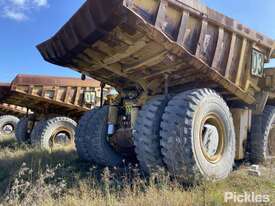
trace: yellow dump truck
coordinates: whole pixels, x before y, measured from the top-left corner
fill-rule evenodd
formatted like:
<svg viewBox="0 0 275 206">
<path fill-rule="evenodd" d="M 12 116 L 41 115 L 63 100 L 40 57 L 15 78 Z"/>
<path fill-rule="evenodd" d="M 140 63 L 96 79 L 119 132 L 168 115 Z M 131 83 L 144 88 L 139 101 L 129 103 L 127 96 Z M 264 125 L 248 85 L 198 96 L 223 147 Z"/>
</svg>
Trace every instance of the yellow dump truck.
<svg viewBox="0 0 275 206">
<path fill-rule="evenodd" d="M 12 107 L 15 113 L 15 108 L 25 108 L 21 110 L 24 114 L 20 121 L 11 115 L 0 117 L 0 123 L 3 123 L 3 128 L 9 132 L 15 133 L 18 141 L 22 142 L 31 141 L 31 143 L 39 146 L 44 149 L 50 149 L 56 146 L 72 145 L 74 142 L 76 123 L 83 114 L 93 108 L 100 105 L 100 82 L 90 79 L 85 81 L 75 78 L 73 78 L 26 75 L 17 75 L 11 84 L 0 85 L 0 102 L 5 103 L 1 105 L 4 106 L 8 104 L 17 106 L 9 106 L 10 110 Z"/>
<path fill-rule="evenodd" d="M 205 178 L 221 179 L 227 177 L 231 171 L 235 160 L 245 159 L 248 155 L 252 162 L 265 162 L 274 157 L 275 153 L 275 100 L 274 85 L 275 69 L 264 69 L 264 65 L 275 56 L 273 40 L 218 12 L 211 9 L 195 0 L 87 0 L 79 10 L 53 37 L 38 46 L 39 51 L 45 60 L 58 65 L 70 68 L 114 87 L 119 91 L 119 96 L 110 104 L 85 114 L 80 121 L 76 136 L 80 144 L 78 151 L 92 161 L 102 165 L 112 166 L 119 165 L 128 154 L 122 151 L 134 149 L 141 167 L 145 173 L 149 174 L 163 167 L 183 182 L 192 183 Z"/>
</svg>

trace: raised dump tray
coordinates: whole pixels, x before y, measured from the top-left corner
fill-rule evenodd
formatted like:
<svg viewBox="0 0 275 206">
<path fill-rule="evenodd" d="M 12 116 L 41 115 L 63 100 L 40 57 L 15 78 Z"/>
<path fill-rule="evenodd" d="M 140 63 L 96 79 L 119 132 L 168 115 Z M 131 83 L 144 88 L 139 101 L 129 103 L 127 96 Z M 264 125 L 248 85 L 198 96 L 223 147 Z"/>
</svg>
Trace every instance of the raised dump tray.
<svg viewBox="0 0 275 206">
<path fill-rule="evenodd" d="M 9 105 L 9 104 L 2 103 L 1 105 L 0 103 L 0 115 L 4 115 L 8 114 L 10 115 L 14 115 L 18 117 L 20 117 L 26 115 L 27 111 L 27 108 L 22 107 L 13 105 Z"/>
<path fill-rule="evenodd" d="M 27 75 L 19 75 L 12 81 L 11 85 L 4 85 L 0 86 L 0 101 L 5 103 L 19 106 L 26 107 L 34 112 L 43 114 L 47 113 L 78 117 L 84 112 L 89 110 L 93 105 L 89 104 L 85 104 L 83 100 L 84 96 L 84 92 L 92 92 L 96 91 L 96 88 L 100 88 L 99 82 L 91 79 L 84 81 L 75 78 L 51 77 Z"/>
<path fill-rule="evenodd" d="M 176 88 L 184 86 L 186 88 L 203 87 L 214 88 L 220 91 L 228 102 L 235 101 L 251 104 L 256 103 L 256 95 L 261 89 L 258 81 L 264 77 L 263 72 L 264 63 L 268 62 L 270 58 L 274 56 L 274 40 L 254 31 L 234 20 L 206 7 L 195 0 L 91 0 L 87 0 L 77 13 L 61 28 L 59 32 L 46 42 L 37 46 L 46 61 L 63 66 L 66 66 L 123 90 L 125 88 L 137 88 L 153 95 L 162 92 L 164 88 L 164 74 L 168 74 L 170 88 Z"/>
</svg>

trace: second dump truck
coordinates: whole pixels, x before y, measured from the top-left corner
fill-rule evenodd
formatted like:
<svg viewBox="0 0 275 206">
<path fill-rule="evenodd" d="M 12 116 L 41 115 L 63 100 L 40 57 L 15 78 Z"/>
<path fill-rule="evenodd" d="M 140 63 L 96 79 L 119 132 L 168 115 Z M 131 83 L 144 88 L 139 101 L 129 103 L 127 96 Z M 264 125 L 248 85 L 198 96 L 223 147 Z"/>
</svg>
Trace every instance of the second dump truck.
<svg viewBox="0 0 275 206">
<path fill-rule="evenodd" d="M 8 85 L 4 85 L 0 86 L 0 101 L 9 104 L 20 106 L 25 108 L 23 117 L 12 127 L 16 134 L 16 138 L 21 142 L 24 142 L 30 140 L 32 144 L 37 145 L 44 149 L 48 150 L 56 146 L 73 145 L 74 143 L 75 130 L 77 123 L 76 123 L 83 114 L 96 106 L 99 106 L 100 83 L 94 80 L 88 79 L 85 81 L 73 78 L 42 76 L 26 75 L 19 75 Z M 8 125 L 11 116 L 6 116 L 6 124 Z"/>
<path fill-rule="evenodd" d="M 194 0 L 87 0 L 75 15 L 51 38 L 37 47 L 45 60 L 55 64 L 73 69 L 116 88 L 120 95 L 110 104 L 86 113 L 82 118 L 77 129 L 78 151 L 85 158 L 102 165 L 109 166 L 121 165 L 126 155 L 125 148 L 131 153 L 133 146 L 141 167 L 145 173 L 149 174 L 163 167 L 183 182 L 193 183 L 205 178 L 221 179 L 227 177 L 231 171 L 235 160 L 242 160 L 248 156 L 252 162 L 267 162 L 275 156 L 275 92 L 274 87 L 275 69 L 264 69 L 264 64 L 275 57 L 273 40 L 220 13 L 209 8 Z"/>
</svg>

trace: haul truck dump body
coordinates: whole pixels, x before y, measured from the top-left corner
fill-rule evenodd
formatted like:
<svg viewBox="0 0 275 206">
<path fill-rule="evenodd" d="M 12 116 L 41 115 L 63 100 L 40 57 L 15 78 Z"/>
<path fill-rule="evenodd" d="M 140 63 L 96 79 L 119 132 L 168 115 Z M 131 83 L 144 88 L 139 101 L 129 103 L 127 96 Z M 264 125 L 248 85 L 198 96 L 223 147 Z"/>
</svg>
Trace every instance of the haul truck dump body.
<svg viewBox="0 0 275 206">
<path fill-rule="evenodd" d="M 205 178 L 221 179 L 227 177 L 232 169 L 235 159 L 240 160 L 248 153 L 251 161 L 259 163 L 275 157 L 274 143 L 275 139 L 275 122 L 273 70 L 265 71 L 264 66 L 271 58 L 275 58 L 275 45 L 273 40 L 245 26 L 239 22 L 209 8 L 194 0 L 87 0 L 71 19 L 51 38 L 37 47 L 45 60 L 58 65 L 70 68 L 114 87 L 118 90 L 119 96 L 110 104 L 99 109 L 88 112 L 81 118 L 76 134 L 78 155 L 82 158 L 106 166 L 115 166 L 123 164 L 123 159 L 133 148 L 142 169 L 147 175 L 163 167 L 178 179 L 186 183 L 193 183 Z"/>
<path fill-rule="evenodd" d="M 164 87 L 164 74 L 169 74 L 169 87 L 175 87 L 197 82 L 201 85 L 208 85 L 213 88 L 218 87 L 224 89 L 228 94 L 223 95 L 230 101 L 238 100 L 248 104 L 254 104 L 256 100 L 255 94 L 260 90 L 259 81 L 263 76 L 263 64 L 268 61 L 273 52 L 274 43 L 272 39 L 252 30 L 232 19 L 202 5 L 196 1 L 186 0 L 169 0 L 159 1 L 151 0 L 97 1 L 89 0 L 81 8 L 61 30 L 49 40 L 38 46 L 41 53 L 46 60 L 59 65 L 66 66 L 122 89 L 131 87 L 135 87 L 156 93 Z"/>
<path fill-rule="evenodd" d="M 94 80 L 89 80 L 83 81 L 79 79 L 74 78 L 52 77 L 39 76 L 27 75 L 18 75 L 12 82 L 9 88 L 4 90 L 0 95 L 0 101 L 10 104 L 26 107 L 30 109 L 35 112 L 46 113 L 61 114 L 65 114 L 72 117 L 79 117 L 82 113 L 91 109 L 91 107 L 96 105 L 86 104 L 83 100 L 85 91 L 90 92 L 96 92 L 100 87 L 100 83 Z"/>
<path fill-rule="evenodd" d="M 100 84 L 97 80 L 88 79 L 84 81 L 74 78 L 26 75 L 18 75 L 12 82 L 10 85 L 0 85 L 0 102 L 3 102 L 2 106 L 9 104 L 21 107 L 28 108 L 28 112 L 25 111 L 25 117 L 20 120 L 17 125 L 16 121 L 13 126 L 16 134 L 17 139 L 22 142 L 28 141 L 30 137 L 32 143 L 42 147 L 44 149 L 49 149 L 57 141 L 64 141 L 67 137 L 71 137 L 69 143 L 73 143 L 74 135 L 74 131 L 76 123 L 83 113 L 99 105 Z M 10 121 L 8 118 L 6 121 Z"/>
</svg>

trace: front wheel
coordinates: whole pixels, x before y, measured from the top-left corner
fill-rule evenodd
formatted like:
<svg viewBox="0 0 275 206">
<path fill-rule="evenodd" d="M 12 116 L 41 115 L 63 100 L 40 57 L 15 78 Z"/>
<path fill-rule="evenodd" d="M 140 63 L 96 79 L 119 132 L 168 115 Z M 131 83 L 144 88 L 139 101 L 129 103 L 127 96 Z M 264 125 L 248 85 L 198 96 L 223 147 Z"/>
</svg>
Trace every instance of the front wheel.
<svg viewBox="0 0 275 206">
<path fill-rule="evenodd" d="M 45 150 L 50 150 L 54 148 L 67 147 L 74 147 L 75 130 L 77 125 L 77 123 L 73 120 L 69 118 L 65 117 L 57 117 L 46 120 L 42 120 L 38 122 L 37 123 L 34 128 L 31 134 L 31 140 L 32 144 L 37 146 Z"/>
<path fill-rule="evenodd" d="M 208 89 L 196 89 L 179 94 L 171 100 L 166 108 L 161 125 L 161 138 L 162 153 L 164 161 L 168 168 L 169 172 L 182 182 L 194 184 L 203 179 L 222 179 L 228 176 L 232 169 L 234 163 L 235 151 L 235 134 L 232 116 L 226 103 L 215 91 Z"/>
<path fill-rule="evenodd" d="M 5 115 L 0 117 L 0 138 L 15 138 L 15 134 L 16 126 L 19 121 L 20 120 L 16 117 L 11 115 Z"/>
</svg>

